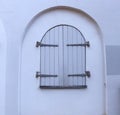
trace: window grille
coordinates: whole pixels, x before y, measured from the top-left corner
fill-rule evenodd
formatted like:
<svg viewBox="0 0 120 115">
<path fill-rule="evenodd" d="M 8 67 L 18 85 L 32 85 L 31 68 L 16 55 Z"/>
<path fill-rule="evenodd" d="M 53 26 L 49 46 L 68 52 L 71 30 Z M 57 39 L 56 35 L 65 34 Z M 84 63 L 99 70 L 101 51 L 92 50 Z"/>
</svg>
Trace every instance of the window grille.
<svg viewBox="0 0 120 115">
<path fill-rule="evenodd" d="M 90 46 L 89 42 L 86 41 L 84 37 L 81 33 L 77 28 L 70 25 L 66 25 L 62 24 L 63 25 L 58 25 L 49 29 L 44 35 L 39 43 L 37 40 L 36 47 L 40 48 L 40 72 L 37 72 L 36 75 L 37 78 L 40 77 L 40 88 L 51 88 L 49 89 L 57 88 L 64 89 L 62 88 L 68 89 L 72 89 L 87 88 L 86 81 L 86 76 L 90 77 L 90 72 L 88 71 L 86 71 L 86 47 L 88 47 Z"/>
</svg>

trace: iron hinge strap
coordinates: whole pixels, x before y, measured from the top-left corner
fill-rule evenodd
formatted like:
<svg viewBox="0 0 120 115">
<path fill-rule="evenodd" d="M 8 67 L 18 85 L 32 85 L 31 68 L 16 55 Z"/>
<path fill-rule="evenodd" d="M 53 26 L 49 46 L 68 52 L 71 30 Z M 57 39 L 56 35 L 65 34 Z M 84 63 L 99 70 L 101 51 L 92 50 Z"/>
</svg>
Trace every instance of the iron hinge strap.
<svg viewBox="0 0 120 115">
<path fill-rule="evenodd" d="M 90 77 L 91 75 L 90 76 L 90 71 L 85 71 L 85 73 L 81 74 L 69 74 L 68 77 L 86 77 L 84 76 Z"/>
<path fill-rule="evenodd" d="M 54 44 L 44 44 L 42 43 L 37 41 L 36 43 L 36 47 L 40 47 L 38 46 L 43 47 L 58 47 L 58 45 Z"/>
<path fill-rule="evenodd" d="M 85 46 L 90 47 L 90 45 L 89 41 L 84 42 L 86 43 L 80 44 L 67 44 L 67 46 L 82 46 L 87 47 Z"/>
<path fill-rule="evenodd" d="M 49 74 L 51 75 L 47 74 L 40 74 L 40 72 L 36 72 L 36 78 L 41 77 L 57 77 L 59 75 L 53 75 Z"/>
</svg>

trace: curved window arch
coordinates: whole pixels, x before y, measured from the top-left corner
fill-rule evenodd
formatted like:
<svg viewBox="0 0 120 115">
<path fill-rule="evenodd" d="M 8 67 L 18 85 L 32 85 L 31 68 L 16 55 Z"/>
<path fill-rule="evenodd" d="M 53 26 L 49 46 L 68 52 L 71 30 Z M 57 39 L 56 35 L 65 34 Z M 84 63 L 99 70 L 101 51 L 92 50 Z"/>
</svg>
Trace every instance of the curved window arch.
<svg viewBox="0 0 120 115">
<path fill-rule="evenodd" d="M 70 25 L 62 24 L 60 25 L 58 25 L 51 28 L 45 33 L 41 40 L 41 41 L 36 43 L 36 47 L 40 47 L 40 72 L 37 72 L 37 77 L 40 77 L 40 88 L 81 88 L 85 88 L 87 87 L 86 82 L 86 76 L 90 77 L 90 72 L 88 71 L 86 71 L 86 46 L 90 46 L 88 41 L 87 43 L 81 32 L 75 27 Z"/>
</svg>

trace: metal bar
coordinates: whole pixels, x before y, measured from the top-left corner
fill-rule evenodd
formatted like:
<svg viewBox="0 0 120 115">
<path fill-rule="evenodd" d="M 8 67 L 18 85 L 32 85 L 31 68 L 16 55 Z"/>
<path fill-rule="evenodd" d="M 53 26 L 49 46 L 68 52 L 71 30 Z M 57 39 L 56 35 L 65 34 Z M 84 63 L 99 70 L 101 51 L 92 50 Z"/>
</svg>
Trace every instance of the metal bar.
<svg viewBox="0 0 120 115">
<path fill-rule="evenodd" d="M 90 47 L 90 44 L 88 40 L 87 42 L 86 42 L 83 44 L 67 44 L 67 46 L 85 46 Z"/>
<path fill-rule="evenodd" d="M 81 77 L 86 76 L 86 74 L 69 74 L 68 77 Z"/>
<path fill-rule="evenodd" d="M 39 77 L 57 77 L 59 75 L 52 75 L 44 74 L 40 74 Z"/>
<path fill-rule="evenodd" d="M 58 47 L 58 45 L 54 44 L 45 44 L 37 41 L 36 43 L 36 47 L 40 47 L 38 46 L 43 47 Z"/>
<path fill-rule="evenodd" d="M 85 46 L 85 44 L 67 44 L 67 46 Z"/>
<path fill-rule="evenodd" d="M 86 89 L 87 87 L 87 85 L 80 85 L 74 86 L 75 85 L 71 86 L 40 86 L 41 89 Z"/>
<path fill-rule="evenodd" d="M 40 44 L 40 47 L 58 47 L 58 45 L 50 44 Z"/>
<path fill-rule="evenodd" d="M 41 77 L 57 77 L 59 75 L 54 75 L 44 74 L 40 74 L 40 72 L 36 72 L 36 78 Z"/>
<path fill-rule="evenodd" d="M 90 77 L 91 76 L 90 71 L 85 71 L 85 73 L 83 74 L 69 74 L 68 77 L 80 77 L 78 76 L 83 77 L 85 76 Z"/>
</svg>

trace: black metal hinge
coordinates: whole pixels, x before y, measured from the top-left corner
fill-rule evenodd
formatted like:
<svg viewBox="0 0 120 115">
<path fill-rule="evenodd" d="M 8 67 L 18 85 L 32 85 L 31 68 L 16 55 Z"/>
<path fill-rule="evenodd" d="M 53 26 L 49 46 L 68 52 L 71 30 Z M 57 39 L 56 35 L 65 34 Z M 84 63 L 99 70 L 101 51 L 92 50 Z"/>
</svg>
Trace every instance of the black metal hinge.
<svg viewBox="0 0 120 115">
<path fill-rule="evenodd" d="M 90 45 L 89 41 L 87 41 L 83 44 L 67 44 L 67 46 L 82 46 L 87 47 L 85 46 L 90 47 Z"/>
<path fill-rule="evenodd" d="M 40 72 L 36 72 L 36 78 L 40 77 Z"/>
<path fill-rule="evenodd" d="M 69 74 L 68 77 L 82 77 L 86 76 L 86 73 L 82 74 Z"/>
<path fill-rule="evenodd" d="M 89 78 L 91 75 L 90 71 L 85 71 L 87 77 Z"/>
<path fill-rule="evenodd" d="M 42 89 L 86 89 L 87 87 L 87 85 L 83 85 L 73 86 L 45 86 L 43 85 L 39 87 Z"/>
<path fill-rule="evenodd" d="M 85 71 L 85 73 L 81 74 L 69 74 L 68 77 L 86 77 L 84 76 L 90 77 L 91 76 L 90 71 Z"/>
<path fill-rule="evenodd" d="M 37 41 L 36 43 L 36 47 L 58 47 L 58 45 L 52 44 L 44 44 L 42 43 Z"/>
<path fill-rule="evenodd" d="M 40 74 L 40 72 L 36 72 L 36 78 L 41 77 L 57 77 L 58 75 L 46 74 Z"/>
</svg>

